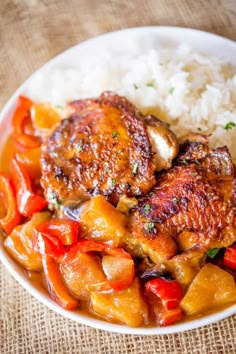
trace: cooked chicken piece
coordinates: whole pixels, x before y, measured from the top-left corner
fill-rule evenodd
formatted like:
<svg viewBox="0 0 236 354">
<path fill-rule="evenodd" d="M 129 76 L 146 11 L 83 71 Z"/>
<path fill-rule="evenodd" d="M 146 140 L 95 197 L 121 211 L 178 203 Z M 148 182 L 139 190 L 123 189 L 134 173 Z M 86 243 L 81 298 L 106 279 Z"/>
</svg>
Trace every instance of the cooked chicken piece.
<svg viewBox="0 0 236 354">
<path fill-rule="evenodd" d="M 127 234 L 121 241 L 120 245 L 129 251 L 133 257 L 138 257 L 142 258 L 148 255 L 155 264 L 160 265 L 165 261 L 176 255 L 178 250 L 177 245 L 175 241 L 168 233 L 157 230 L 154 223 L 143 217 L 139 213 L 139 211 L 137 211 L 130 220 L 130 228 L 131 234 Z"/>
<path fill-rule="evenodd" d="M 197 141 L 193 142 L 187 141 L 181 146 L 181 150 L 172 168 L 159 174 L 156 185 L 149 195 L 142 199 L 133 215 L 130 226 L 133 238 L 125 240 L 134 252 L 146 254 L 156 263 L 162 262 L 174 256 L 177 251 L 177 246 L 182 250 L 196 249 L 203 252 L 215 247 L 227 247 L 236 241 L 236 213 L 235 180 L 234 166 L 228 148 L 224 147 L 211 150 L 208 145 Z"/>
<path fill-rule="evenodd" d="M 126 99 L 110 92 L 105 92 L 99 98 L 74 101 L 70 105 L 74 112 L 69 118 L 64 119 L 44 144 L 42 148 L 42 178 L 41 182 L 47 199 L 52 203 L 68 203 L 68 201 L 79 201 L 85 198 L 99 194 L 105 195 L 110 202 L 116 205 L 122 195 L 133 197 L 146 195 L 155 183 L 155 171 L 170 167 L 172 161 L 178 153 L 178 143 L 176 137 L 166 126 L 153 116 L 145 117 Z"/>
</svg>

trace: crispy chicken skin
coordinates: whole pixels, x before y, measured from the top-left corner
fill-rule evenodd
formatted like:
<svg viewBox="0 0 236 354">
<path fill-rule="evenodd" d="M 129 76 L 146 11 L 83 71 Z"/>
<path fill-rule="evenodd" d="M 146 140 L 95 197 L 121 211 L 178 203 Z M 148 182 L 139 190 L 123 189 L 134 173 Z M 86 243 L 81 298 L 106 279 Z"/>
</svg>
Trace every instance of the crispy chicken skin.
<svg viewBox="0 0 236 354">
<path fill-rule="evenodd" d="M 191 142 L 187 141 L 181 145 L 180 152 L 172 167 L 168 170 L 159 173 L 156 186 L 139 204 L 131 219 L 130 227 L 133 235 L 132 244 L 133 249 L 139 250 L 148 255 L 156 263 L 160 263 L 174 256 L 177 252 L 177 248 L 181 251 L 195 249 L 203 252 L 215 247 L 227 247 L 236 241 L 236 215 L 235 182 L 235 172 L 230 153 L 226 147 L 211 149 L 200 137 L 198 141 Z"/>
<path fill-rule="evenodd" d="M 157 130 L 155 131 L 154 117 L 151 118 L 154 131 L 151 139 L 155 141 L 155 136 L 161 136 L 167 147 L 165 151 L 158 151 L 157 147 L 153 149 L 147 128 L 146 119 L 128 100 L 111 92 L 105 92 L 96 99 L 88 99 L 78 100 L 70 103 L 73 114 L 68 118 L 64 119 L 44 144 L 42 148 L 42 156 L 41 160 L 42 170 L 42 177 L 41 182 L 47 199 L 51 202 L 64 204 L 69 201 L 79 201 L 91 196 L 102 194 L 112 203 L 116 205 L 123 194 L 129 197 L 145 196 L 155 183 L 155 170 L 170 167 L 171 162 L 178 152 L 178 143 L 176 137 L 163 123 L 156 119 Z"/>
</svg>

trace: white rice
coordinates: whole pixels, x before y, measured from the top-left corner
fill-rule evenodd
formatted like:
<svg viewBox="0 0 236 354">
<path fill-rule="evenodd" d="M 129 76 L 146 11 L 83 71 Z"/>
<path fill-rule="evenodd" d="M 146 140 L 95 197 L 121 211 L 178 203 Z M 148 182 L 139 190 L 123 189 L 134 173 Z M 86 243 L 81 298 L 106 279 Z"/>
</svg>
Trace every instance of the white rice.
<svg viewBox="0 0 236 354">
<path fill-rule="evenodd" d="M 190 131 L 212 134 L 210 140 L 212 146 L 218 146 L 227 145 L 232 153 L 234 160 L 236 160 L 236 128 L 232 125 L 236 124 L 236 68 L 219 58 L 206 56 L 195 51 L 188 46 L 184 44 L 174 48 L 151 49 L 143 53 L 130 52 L 118 55 L 111 52 L 105 52 L 89 61 L 82 64 L 74 60 L 73 64 L 69 65 L 58 64 L 48 71 L 47 75 L 38 75 L 33 87 L 28 92 L 31 97 L 38 101 L 46 101 L 56 105 L 64 105 L 65 101 L 88 97 L 95 97 L 108 89 L 126 97 L 137 106 L 141 112 L 154 114 L 168 123 L 178 136 L 183 135 Z M 232 122 L 231 129 L 226 130 L 228 122 Z"/>
</svg>

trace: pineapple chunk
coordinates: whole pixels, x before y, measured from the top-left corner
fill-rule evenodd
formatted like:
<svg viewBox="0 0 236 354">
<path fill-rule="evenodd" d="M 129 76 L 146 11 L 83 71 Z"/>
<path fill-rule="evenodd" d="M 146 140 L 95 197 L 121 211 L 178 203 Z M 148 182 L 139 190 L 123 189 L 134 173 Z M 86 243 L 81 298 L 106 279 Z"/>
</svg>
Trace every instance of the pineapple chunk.
<svg viewBox="0 0 236 354">
<path fill-rule="evenodd" d="M 93 255 L 80 253 L 73 259 L 66 263 L 61 265 L 61 271 L 67 286 L 71 292 L 77 299 L 84 300 L 90 300 L 90 291 L 88 290 L 88 286 L 96 283 L 105 281 L 106 277 L 102 270 L 102 266 L 97 257 Z"/>
<path fill-rule="evenodd" d="M 103 256 L 102 261 L 102 267 L 104 272 L 109 280 L 114 280 L 121 279 L 128 276 L 133 274 L 134 262 L 132 259 L 122 258 L 123 257 L 107 256 Z"/>
<path fill-rule="evenodd" d="M 196 250 L 189 250 L 191 251 L 184 252 L 175 256 L 169 260 L 165 262 L 166 267 L 173 277 L 175 279 L 183 286 L 189 286 L 190 284 L 193 280 L 200 270 L 202 262 L 204 261 L 204 257 L 205 257 L 203 252 Z"/>
<path fill-rule="evenodd" d="M 228 273 L 217 266 L 209 263 L 202 268 L 192 282 L 186 294 L 181 303 L 181 307 L 187 315 L 191 315 L 200 314 L 204 312 L 214 308 L 218 306 L 225 305 L 232 302 L 236 301 L 236 287 L 233 276 Z"/>
<path fill-rule="evenodd" d="M 139 280 L 135 277 L 133 284 L 128 288 L 122 291 L 109 294 L 105 294 L 94 292 L 92 292 L 91 296 L 91 300 L 92 308 L 95 313 L 104 317 L 109 320 L 128 325 L 134 327 L 140 326 L 144 323 L 147 323 L 148 317 L 148 307 L 146 302 L 141 292 Z"/>
<path fill-rule="evenodd" d="M 115 247 L 119 245 L 120 240 L 127 232 L 125 227 L 127 223 L 127 217 L 120 212 L 107 201 L 104 196 L 99 195 L 84 203 L 80 216 L 81 228 L 82 236 L 87 238 L 97 240 L 95 241 L 107 242 L 111 245 Z"/>
<path fill-rule="evenodd" d="M 29 270 L 36 271 L 42 271 L 42 259 L 41 255 L 33 250 L 32 244 L 32 240 L 33 232 L 36 226 L 42 223 L 50 218 L 51 214 L 48 212 L 41 212 L 33 214 L 32 219 L 24 224 L 15 227 L 11 234 L 5 239 L 4 246 L 14 259 L 15 259 L 25 268 Z"/>
<path fill-rule="evenodd" d="M 59 113 L 54 107 L 47 103 L 39 103 L 33 105 L 31 111 L 32 120 L 34 128 L 38 131 L 43 135 L 45 135 L 49 134 L 51 129 L 53 129 L 57 123 L 59 123 L 62 119 L 61 115 Z"/>
</svg>

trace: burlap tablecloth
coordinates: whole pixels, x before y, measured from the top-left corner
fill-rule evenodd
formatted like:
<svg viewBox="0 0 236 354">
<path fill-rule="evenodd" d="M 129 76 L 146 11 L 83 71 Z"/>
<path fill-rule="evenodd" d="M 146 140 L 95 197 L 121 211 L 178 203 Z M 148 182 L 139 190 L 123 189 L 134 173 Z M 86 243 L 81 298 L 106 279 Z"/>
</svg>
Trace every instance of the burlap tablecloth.
<svg viewBox="0 0 236 354">
<path fill-rule="evenodd" d="M 105 32 L 128 27 L 152 25 L 170 25 L 196 28 L 216 33 L 232 39 L 236 41 L 236 0 L 129 0 L 116 0 L 112 1 L 100 0 L 0 0 L 0 108 L 17 87 L 36 69 L 60 52 L 81 41 Z M 131 353 L 236 353 L 236 316 L 203 328 L 173 335 L 153 336 L 137 336 L 113 334 L 87 327 L 66 319 L 50 310 L 29 295 L 8 273 L 0 264 L 0 353 L 114 353 L 118 354 Z"/>
</svg>

